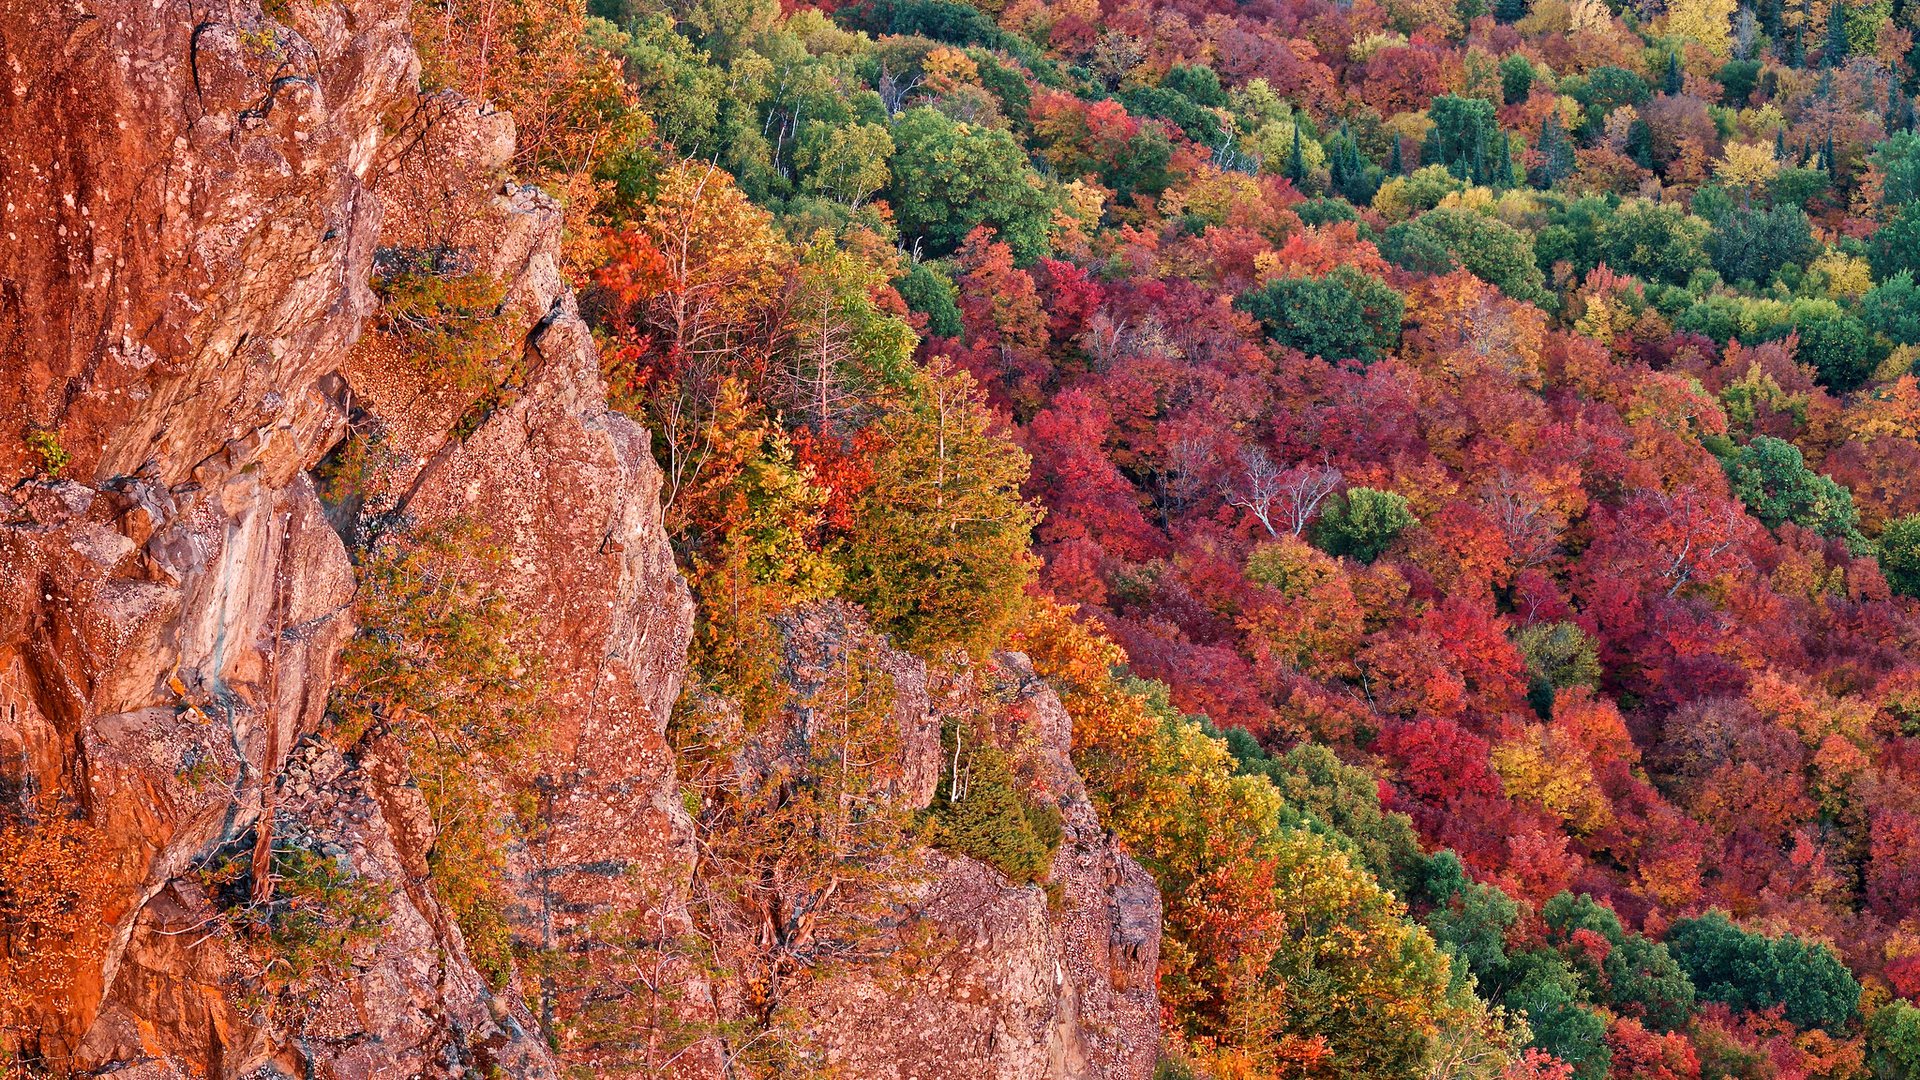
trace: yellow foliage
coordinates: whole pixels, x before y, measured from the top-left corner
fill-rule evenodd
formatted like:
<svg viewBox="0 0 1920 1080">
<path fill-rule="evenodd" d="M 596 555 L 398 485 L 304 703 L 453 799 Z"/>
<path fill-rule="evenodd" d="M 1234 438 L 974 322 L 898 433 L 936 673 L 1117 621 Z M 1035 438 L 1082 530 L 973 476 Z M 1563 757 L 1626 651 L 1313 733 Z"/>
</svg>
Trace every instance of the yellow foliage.
<svg viewBox="0 0 1920 1080">
<path fill-rule="evenodd" d="M 1771 181 L 1779 173 L 1779 163 L 1775 160 L 1771 146 L 1756 141 L 1729 143 L 1725 146 L 1722 157 L 1714 163 L 1715 175 L 1726 186 L 1745 189 L 1750 194 Z"/>
<path fill-rule="evenodd" d="M 1866 259 L 1849 255 L 1837 249 L 1830 248 L 1819 256 L 1809 267 L 1809 271 L 1825 279 L 1827 293 L 1832 299 L 1857 300 L 1873 287 L 1872 271 Z"/>
<path fill-rule="evenodd" d="M 1700 43 L 1717 57 L 1726 57 L 1731 51 L 1731 18 L 1736 7 L 1735 0 L 1674 0 L 1669 6 L 1666 21 L 1666 30 L 1669 35 L 1683 37 Z"/>
<path fill-rule="evenodd" d="M 1509 797 L 1534 802 L 1562 819 L 1575 834 L 1588 835 L 1612 822 L 1612 809 L 1595 782 L 1591 761 L 1580 747 L 1544 725 L 1532 725 L 1523 735 L 1492 748 L 1491 763 Z"/>
</svg>

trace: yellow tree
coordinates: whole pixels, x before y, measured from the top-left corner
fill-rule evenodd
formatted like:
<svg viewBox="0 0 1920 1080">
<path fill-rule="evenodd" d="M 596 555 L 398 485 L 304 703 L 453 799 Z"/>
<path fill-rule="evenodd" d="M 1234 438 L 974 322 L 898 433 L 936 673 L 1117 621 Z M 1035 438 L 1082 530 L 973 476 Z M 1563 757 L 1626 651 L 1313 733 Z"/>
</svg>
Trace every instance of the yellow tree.
<svg viewBox="0 0 1920 1080">
<path fill-rule="evenodd" d="M 1754 192 L 1769 183 L 1779 172 L 1779 163 L 1774 157 L 1772 148 L 1763 142 L 1736 142 L 1725 145 L 1722 157 L 1714 163 L 1715 176 L 1725 187 L 1741 189 L 1749 205 Z"/>
<path fill-rule="evenodd" d="M 1731 19 L 1736 7 L 1735 0 L 1675 0 L 1668 7 L 1666 30 L 1669 35 L 1687 38 L 1704 46 L 1717 57 L 1729 56 L 1731 48 Z"/>
</svg>

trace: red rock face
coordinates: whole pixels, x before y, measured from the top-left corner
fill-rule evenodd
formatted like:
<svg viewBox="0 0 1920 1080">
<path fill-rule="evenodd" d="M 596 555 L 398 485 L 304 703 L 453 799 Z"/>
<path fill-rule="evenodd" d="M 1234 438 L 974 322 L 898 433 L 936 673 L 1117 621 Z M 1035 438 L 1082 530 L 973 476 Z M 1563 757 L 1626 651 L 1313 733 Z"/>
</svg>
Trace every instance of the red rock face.
<svg viewBox="0 0 1920 1080">
<path fill-rule="evenodd" d="M 242 3 L 212 13 L 174 0 L 0 1 L 0 508 L 0 822 L 79 813 L 104 830 L 108 927 L 63 994 L 37 1002 L 25 1047 L 56 1064 L 137 1077 L 554 1075 L 565 1064 L 600 1074 L 718 1076 L 717 1044 L 696 1039 L 638 1071 L 654 1033 L 585 1033 L 578 1020 L 613 918 L 666 938 L 689 931 L 695 843 L 664 732 L 684 674 L 693 608 L 660 522 L 659 477 L 644 430 L 608 409 L 592 339 L 557 268 L 560 214 L 545 196 L 507 181 L 511 119 L 450 97 L 420 98 L 403 3 L 387 0 L 299 6 L 281 23 Z M 491 991 L 425 881 L 434 828 L 394 749 L 374 740 L 347 757 L 318 739 L 340 647 L 352 633 L 353 568 L 309 476 L 351 422 L 380 424 L 396 454 L 384 481 L 413 521 L 475 520 L 506 555 L 488 579 L 532 623 L 554 689 L 538 774 L 541 830 L 508 856 L 520 943 L 588 961 L 507 993 Z M 1001 665 L 1022 683 L 1068 828 L 1055 872 L 1061 903 L 967 860 L 930 855 L 921 915 L 948 959 L 944 976 L 904 990 L 880 968 L 848 972 L 809 991 L 824 1042 L 849 1076 L 1142 1077 L 1152 1070 L 1158 905 L 1150 880 L 1101 831 L 1066 754 L 1070 720 L 1016 657 Z M 249 1012 L 232 999 L 241 957 L 190 871 L 250 830 L 270 802 L 276 833 L 301 835 L 388 893 L 389 925 L 296 1027 Z M 455 427 L 469 405 L 357 340 L 376 304 L 367 286 L 377 248 L 432 243 L 469 249 L 508 289 L 499 320 L 515 361 L 490 413 Z M 941 713 L 920 662 L 895 652 L 904 798 L 922 807 L 933 797 Z M 713 1020 L 728 994 L 683 962 L 655 971 L 680 1020 Z M 53 478 L 28 432 L 49 432 L 70 459 Z M 831 650 L 849 614 L 806 631 Z M 552 1015 L 530 1015 L 526 998 L 550 1000 Z"/>
</svg>

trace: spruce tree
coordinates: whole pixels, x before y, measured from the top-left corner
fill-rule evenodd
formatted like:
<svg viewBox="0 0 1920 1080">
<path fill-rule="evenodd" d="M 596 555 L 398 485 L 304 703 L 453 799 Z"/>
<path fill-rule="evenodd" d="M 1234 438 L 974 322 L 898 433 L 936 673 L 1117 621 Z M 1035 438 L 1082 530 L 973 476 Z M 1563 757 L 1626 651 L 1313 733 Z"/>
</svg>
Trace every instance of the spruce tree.
<svg viewBox="0 0 1920 1080">
<path fill-rule="evenodd" d="M 1542 161 L 1535 171 L 1537 187 L 1552 188 L 1572 174 L 1574 163 L 1571 143 L 1562 126 L 1557 112 L 1550 112 L 1543 120 L 1537 148 Z"/>
<path fill-rule="evenodd" d="M 1847 59 L 1849 48 L 1846 30 L 1846 7 L 1836 0 L 1830 7 L 1827 32 L 1822 51 L 1821 66 L 1829 70 L 1842 66 Z"/>
<path fill-rule="evenodd" d="M 1684 91 L 1684 78 L 1677 53 L 1671 51 L 1668 55 L 1664 81 L 1663 92 L 1668 96 L 1678 96 Z"/>
<path fill-rule="evenodd" d="M 1294 135 L 1285 176 L 1297 187 L 1303 186 L 1308 174 L 1304 158 L 1302 139 L 1298 119 L 1295 120 Z"/>
</svg>

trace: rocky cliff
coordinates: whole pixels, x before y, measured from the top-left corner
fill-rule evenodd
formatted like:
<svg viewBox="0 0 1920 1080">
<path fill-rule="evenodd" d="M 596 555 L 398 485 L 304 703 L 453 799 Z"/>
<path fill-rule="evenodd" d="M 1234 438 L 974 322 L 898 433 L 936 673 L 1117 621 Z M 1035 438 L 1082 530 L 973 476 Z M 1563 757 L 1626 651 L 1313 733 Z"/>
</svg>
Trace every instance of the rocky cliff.
<svg viewBox="0 0 1920 1080">
<path fill-rule="evenodd" d="M 697 840 L 664 731 L 685 671 L 692 606 L 660 521 L 658 475 L 644 430 L 608 408 L 592 339 L 556 266 L 561 216 L 550 199 L 508 177 L 512 119 L 450 96 L 420 96 L 404 5 L 396 0 L 281 5 L 22 1 L 0 5 L 0 202 L 6 209 L 0 270 L 0 821 L 11 838 L 69 837 L 29 863 L 27 841 L 0 848 L 0 894 L 57 865 L 86 881 L 54 899 L 78 929 L 58 940 L 14 906 L 4 929 L 0 1040 L 26 1064 L 123 1076 L 551 1076 L 562 1070 L 720 1076 L 730 1049 L 718 1032 L 740 998 L 727 965 L 657 954 L 643 987 L 675 1021 L 614 1033 L 586 1021 L 633 931 L 656 944 L 696 933 Z M 1003 683 L 1065 823 L 1049 894 L 966 859 L 931 852 L 887 948 L 819 975 L 798 994 L 824 1057 L 848 1076 L 1137 1077 L 1152 1070 L 1158 906 L 1151 880 L 1105 837 L 1066 758 L 1070 720 L 1016 656 L 966 678 Z M 559 959 L 489 979 L 428 882 L 435 827 L 402 752 L 377 733 L 345 747 L 323 737 L 341 648 L 354 631 L 355 565 L 316 480 L 352 433 L 382 432 L 381 497 L 410 523 L 477 522 L 504 556 L 478 573 L 528 621 L 549 691 L 531 782 L 539 825 L 508 853 L 509 920 L 520 955 Z M 350 977 L 321 980 L 292 1009 L 257 998 L 258 961 L 241 946 L 212 865 L 262 836 L 296 843 L 383 897 L 377 929 L 342 939 Z M 363 336 L 378 304 L 367 283 L 393 251 L 455 251 L 504 289 L 491 313 L 504 354 L 481 389 L 449 390 Z M 932 800 L 942 718 L 967 696 L 937 700 L 924 664 L 893 652 L 905 806 Z M 789 627 L 789 648 L 830 650 L 858 631 L 856 614 Z"/>
</svg>

